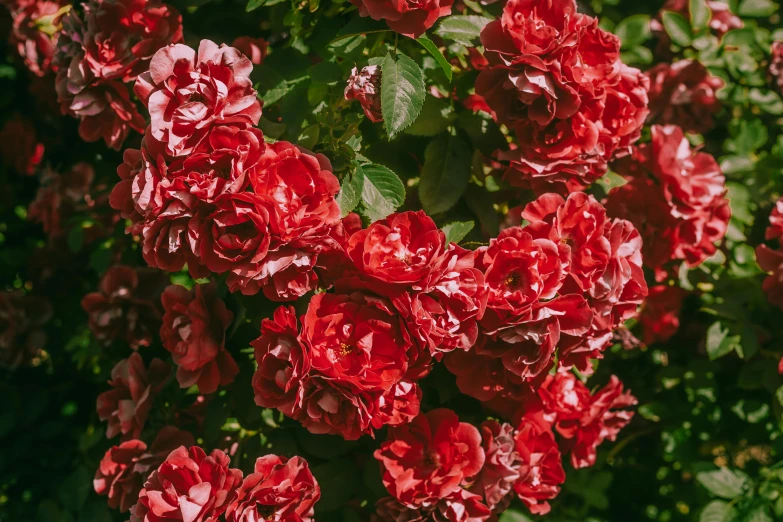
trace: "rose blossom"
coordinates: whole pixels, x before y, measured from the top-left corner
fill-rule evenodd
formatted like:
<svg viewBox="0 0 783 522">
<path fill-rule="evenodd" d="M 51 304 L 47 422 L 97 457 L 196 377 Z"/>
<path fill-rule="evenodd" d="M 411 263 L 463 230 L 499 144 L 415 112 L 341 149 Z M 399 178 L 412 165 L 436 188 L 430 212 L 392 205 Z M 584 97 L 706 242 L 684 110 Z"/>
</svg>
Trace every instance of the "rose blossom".
<svg viewBox="0 0 783 522">
<path fill-rule="evenodd" d="M 774 41 L 771 45 L 770 52 L 771 56 L 769 68 L 769 73 L 773 81 L 776 85 L 779 93 L 783 93 L 783 41 Z"/>
<path fill-rule="evenodd" d="M 170 45 L 157 51 L 150 61 L 149 71 L 142 74 L 137 78 L 134 91 L 148 109 L 151 117 L 151 135 L 156 139 L 167 144 L 167 152 L 173 156 L 184 156 L 190 154 L 207 136 L 214 125 L 229 124 L 247 127 L 256 125 L 261 115 L 261 106 L 249 76 L 254 64 L 239 51 L 224 44 L 220 46 L 208 40 L 202 40 L 197 52 L 183 44 Z"/>
<path fill-rule="evenodd" d="M 261 65 L 268 54 L 269 43 L 264 39 L 259 37 L 255 38 L 247 36 L 240 36 L 233 41 L 232 46 L 237 49 L 243 54 L 255 65 Z"/>
<path fill-rule="evenodd" d="M 159 304 L 159 298 L 168 279 L 165 274 L 152 270 L 141 268 L 136 269 L 123 265 L 115 265 L 107 270 L 102 277 L 98 291 L 85 295 L 80 304 L 88 314 L 90 330 L 99 341 L 106 343 L 122 340 L 128 343 L 135 349 L 141 346 L 148 346 L 159 327 L 162 313 Z"/>
<path fill-rule="evenodd" d="M 560 491 L 560 486 L 566 479 L 562 465 L 560 452 L 550 429 L 544 429 L 535 422 L 529 422 L 523 418 L 521 425 L 515 436 L 515 449 L 521 463 L 518 468 L 519 478 L 514 484 L 513 488 L 517 495 L 533 514 L 543 515 L 549 512 L 551 508 L 547 501 L 557 496 Z"/>
<path fill-rule="evenodd" d="M 225 348 L 225 333 L 233 319 L 233 313 L 227 309 L 223 301 L 216 295 L 217 291 L 214 283 L 196 285 L 189 291 L 180 285 L 172 285 L 166 288 L 161 297 L 164 310 L 163 321 L 160 332 L 163 346 L 172 353 L 174 362 L 177 366 L 177 379 L 182 389 L 196 384 L 200 393 L 209 394 L 217 390 L 218 384 L 225 386 L 231 383 L 239 372 L 237 364 Z"/>
<path fill-rule="evenodd" d="M 60 236 L 63 232 L 60 222 L 64 221 L 63 216 L 67 219 L 74 212 L 82 210 L 93 202 L 88 194 L 95 175 L 92 165 L 80 161 L 63 174 L 59 174 L 48 168 L 44 169 L 39 188 L 35 199 L 28 208 L 28 219 L 41 223 L 45 232 L 51 237 Z"/>
<path fill-rule="evenodd" d="M 770 273 L 764 280 L 762 286 L 769 302 L 774 305 L 783 308 L 783 249 L 780 245 L 780 240 L 783 235 L 783 198 L 779 198 L 769 216 L 769 225 L 765 231 L 765 240 L 770 241 L 777 240 L 779 245 L 775 249 L 763 244 L 756 246 L 756 256 L 759 267 L 764 271 Z"/>
<path fill-rule="evenodd" d="M 214 450 L 208 456 L 198 445 L 188 448 L 181 446 L 169 455 L 166 459 L 149 477 L 140 493 L 138 501 L 131 510 L 131 522 L 157 522 L 161 520 L 173 520 L 187 522 L 210 522 L 216 520 L 225 512 L 234 497 L 242 479 L 242 472 L 237 469 L 229 468 L 230 459 L 223 451 Z"/>
<path fill-rule="evenodd" d="M 650 80 L 649 103 L 650 113 L 647 120 L 654 123 L 679 125 L 687 132 L 703 133 L 713 128 L 713 115 L 720 110 L 721 104 L 716 95 L 717 91 L 724 86 L 723 80 L 710 74 L 708 70 L 700 62 L 693 60 L 681 60 L 671 64 L 662 63 L 645 72 Z"/>
<path fill-rule="evenodd" d="M 415 418 L 411 423 L 390 428 L 388 438 L 373 455 L 381 464 L 384 484 L 389 492 L 402 503 L 413 508 L 434 503 L 449 496 L 458 491 L 463 481 L 476 475 L 483 466 L 485 458 L 478 429 L 469 424 L 460 422 L 456 414 L 448 409 L 436 409 Z"/>
<path fill-rule="evenodd" d="M 14 14 L 13 27 L 11 35 L 11 42 L 16 44 L 17 51 L 24 61 L 26 67 L 35 75 L 41 77 L 45 75 L 50 69 L 55 50 L 55 46 L 60 28 L 58 17 L 68 10 L 70 6 L 61 7 L 60 3 L 44 0 L 36 0 L 22 7 Z"/>
<path fill-rule="evenodd" d="M 137 502 L 139 494 L 150 471 L 156 468 L 163 462 L 170 452 L 182 445 L 192 445 L 194 441 L 193 436 L 172 426 L 166 426 L 160 431 L 149 449 L 143 441 L 135 439 L 124 442 L 107 450 L 96 471 L 93 483 L 93 488 L 97 494 L 107 496 L 109 507 L 125 513 Z"/>
<path fill-rule="evenodd" d="M 491 512 L 489 508 L 481 502 L 481 497 L 460 488 L 458 491 L 432 505 L 424 507 L 411 508 L 401 503 L 393 497 L 385 497 L 376 502 L 376 511 L 370 518 L 370 522 L 425 522 L 429 521 L 442 522 L 482 522 L 490 520 Z"/>
<path fill-rule="evenodd" d="M 520 467 L 522 461 L 516 450 L 515 433 L 514 427 L 506 423 L 501 424 L 494 420 L 487 420 L 481 424 L 482 445 L 485 455 L 484 465 L 472 484 L 470 491 L 483 496 L 488 507 L 494 510 L 498 506 L 503 506 L 516 481 L 520 478 Z"/>
<path fill-rule="evenodd" d="M 390 0 L 350 0 L 358 8 L 360 16 L 365 17 L 369 16 L 375 20 L 386 20 L 389 28 L 398 33 L 413 38 L 417 38 L 433 25 L 439 18 L 450 15 L 453 0 L 426 0 L 422 2 L 416 2 L 409 0 L 394 2 Z"/>
<path fill-rule="evenodd" d="M 262 520 L 301 522 L 312 522 L 314 513 L 313 507 L 320 497 L 320 487 L 311 472 L 306 461 L 300 457 L 296 456 L 290 459 L 273 455 L 267 455 L 256 460 L 253 473 L 246 476 L 237 491 L 237 495 L 226 511 L 226 522 L 254 522 Z"/>
<path fill-rule="evenodd" d="M 0 164 L 23 175 L 33 175 L 43 158 L 45 147 L 39 140 L 34 124 L 19 113 L 16 113 L 4 123 L 0 132 Z"/>
<path fill-rule="evenodd" d="M 52 306 L 44 297 L 23 294 L 17 291 L 1 291 L 0 296 L 0 368 L 14 369 L 20 366 L 29 364 L 39 357 L 47 341 L 47 335 L 43 327 L 52 318 Z"/>
<path fill-rule="evenodd" d="M 561 445 L 564 451 L 570 453 L 572 466 L 576 469 L 595 465 L 596 449 L 605 440 L 614 441 L 620 430 L 630 422 L 634 413 L 625 409 L 638 403 L 636 399 L 628 390 L 623 393 L 623 384 L 613 375 L 608 384 L 592 395 L 585 385 L 572 374 L 565 372 L 550 376 L 537 392 L 543 403 L 544 411 L 554 415 L 555 429 L 565 439 Z"/>
<path fill-rule="evenodd" d="M 380 67 L 376 65 L 370 65 L 362 68 L 360 72 L 355 66 L 352 70 L 344 91 L 344 96 L 346 100 L 358 100 L 367 118 L 373 122 L 379 122 L 383 120 L 381 109 L 380 85 Z"/>
<path fill-rule="evenodd" d="M 125 440 L 139 437 L 143 428 L 152 405 L 153 398 L 166 385 L 172 369 L 169 364 L 155 357 L 147 368 L 138 352 L 134 352 L 128 358 L 121 361 L 112 369 L 109 384 L 114 388 L 99 395 L 97 401 L 97 409 L 100 420 L 108 420 L 107 438 L 112 438 L 119 434 L 123 435 Z"/>
</svg>

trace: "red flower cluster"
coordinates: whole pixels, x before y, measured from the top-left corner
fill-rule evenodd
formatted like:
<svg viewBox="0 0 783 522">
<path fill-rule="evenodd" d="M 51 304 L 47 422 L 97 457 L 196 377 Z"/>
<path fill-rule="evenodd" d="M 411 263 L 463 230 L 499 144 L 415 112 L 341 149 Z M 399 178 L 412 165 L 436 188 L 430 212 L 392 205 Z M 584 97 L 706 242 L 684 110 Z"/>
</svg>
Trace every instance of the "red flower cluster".
<svg viewBox="0 0 783 522">
<path fill-rule="evenodd" d="M 780 244 L 783 237 L 783 197 L 776 202 L 769 216 L 769 224 L 765 232 L 765 241 L 777 241 L 777 248 L 772 248 L 764 244 L 757 246 L 756 251 L 757 261 L 761 269 L 771 274 L 764 281 L 762 287 L 770 303 L 783 309 L 783 245 Z"/>
<path fill-rule="evenodd" d="M 721 104 L 715 93 L 724 85 L 723 80 L 710 74 L 704 65 L 694 60 L 681 60 L 672 64 L 664 63 L 659 64 L 645 73 L 650 80 L 649 103 L 650 114 L 647 120 L 652 123 L 677 125 L 687 132 L 704 133 L 713 127 L 713 115 L 720 110 Z"/>
<path fill-rule="evenodd" d="M 680 324 L 679 317 L 683 302 L 688 292 L 677 286 L 658 285 L 650 288 L 647 297 L 639 315 L 639 322 L 642 327 L 644 343 L 648 345 L 659 342 L 667 341 L 678 331 Z"/>
<path fill-rule="evenodd" d="M 247 36 L 236 37 L 231 46 L 237 49 L 255 65 L 261 65 L 266 57 L 268 52 L 269 43 L 262 38 L 255 38 Z"/>
<path fill-rule="evenodd" d="M 418 38 L 440 18 L 450 14 L 454 0 L 351 0 L 351 3 L 358 7 L 359 14 L 363 17 L 370 17 L 375 20 L 386 20 L 389 28 L 398 33 L 413 38 Z"/>
<path fill-rule="evenodd" d="M 90 330 L 97 340 L 108 344 L 113 341 L 123 341 L 128 343 L 135 350 L 140 346 L 148 346 L 159 328 L 162 314 L 160 303 L 160 296 L 168 281 L 168 276 L 155 270 L 140 268 L 133 268 L 123 265 L 115 265 L 105 272 L 99 286 L 99 291 L 85 295 L 80 303 L 87 313 Z"/>
<path fill-rule="evenodd" d="M 50 304 L 45 298 L 24 294 L 14 291 L 2 291 L 0 295 L 0 368 L 16 368 L 23 365 L 27 365 L 39 358 L 48 338 L 43 328 L 52 316 L 52 308 Z"/>
<path fill-rule="evenodd" d="M 147 368 L 138 352 L 134 352 L 128 358 L 121 361 L 112 369 L 109 384 L 114 388 L 99 395 L 97 401 L 97 410 L 100 420 L 108 420 L 107 439 L 122 434 L 124 440 L 138 439 L 146 422 L 155 395 L 160 392 L 167 382 L 172 369 L 169 364 L 155 357 Z"/>
<path fill-rule="evenodd" d="M 483 311 L 486 296 L 481 273 L 473 267 L 473 253 L 445 241 L 445 235 L 424 212 L 403 212 L 374 223 L 367 229 L 346 230 L 344 272 L 335 285 L 336 293 L 318 294 L 312 298 L 299 328 L 293 311 L 284 307 L 277 310 L 273 320 L 263 322 L 261 336 L 254 344 L 259 367 L 254 379 L 257 405 L 277 408 L 317 433 L 339 433 L 350 440 L 387 424 L 394 425 L 407 422 L 418 414 L 420 392 L 414 382 L 429 372 L 431 359 L 453 350 L 471 348 L 478 334 L 477 321 Z"/>
<path fill-rule="evenodd" d="M 150 60 L 157 50 L 169 44 L 182 40 L 181 16 L 174 8 L 157 0 L 91 0 L 84 5 L 83 15 L 73 8 L 62 20 L 62 27 L 53 62 L 57 70 L 56 86 L 62 112 L 80 118 L 79 135 L 86 141 L 95 141 L 102 138 L 109 147 L 119 150 L 131 129 L 142 133 L 145 123 L 130 96 L 126 83 L 134 81 L 138 75 L 149 68 Z"/>
<path fill-rule="evenodd" d="M 254 472 L 244 478 L 240 470 L 229 467 L 230 459 L 223 451 L 215 450 L 208 455 L 200 448 L 180 446 L 169 454 L 161 465 L 151 473 L 138 497 L 138 501 L 131 510 L 131 522 L 161 522 L 165 520 L 188 522 L 213 522 L 224 514 L 228 522 L 254 522 L 262 520 L 271 520 L 283 522 L 312 522 L 313 506 L 320 497 L 320 489 L 306 462 L 297 456 L 291 459 L 270 455 L 257 459 Z"/>
<path fill-rule="evenodd" d="M 555 348 L 559 347 L 557 358 L 561 372 L 575 366 L 585 373 L 593 372 L 589 359 L 599 357 L 611 341 L 612 331 L 635 314 L 647 292 L 641 265 L 641 237 L 628 221 L 607 219 L 605 208 L 592 197 L 581 193 L 573 193 L 566 199 L 549 193 L 526 206 L 521 215 L 531 224 L 506 229 L 487 246 L 476 250 L 476 267 L 482 271 L 489 294 L 485 313 L 480 321 L 481 333 L 472 350 L 452 352 L 445 359 L 447 368 L 457 376 L 457 384 L 462 392 L 484 401 L 499 399 L 518 401 L 530 394 L 530 385 L 542 381 L 555 364 Z"/>
<path fill-rule="evenodd" d="M 638 70 L 624 65 L 620 59 L 620 43 L 617 37 L 599 28 L 597 19 L 578 13 L 575 0 L 511 0 L 505 4 L 501 18 L 488 24 L 480 35 L 489 64 L 480 71 L 475 88 L 499 121 L 513 129 L 518 138 L 516 149 L 500 154 L 500 158 L 512 164 L 505 176 L 510 183 L 543 192 L 552 190 L 552 182 L 572 192 L 586 187 L 606 172 L 608 160 L 629 153 L 631 144 L 637 140 L 647 114 L 648 79 Z"/>
<path fill-rule="evenodd" d="M 262 109 L 248 77 L 253 64 L 236 49 L 204 40 L 197 52 L 181 44 L 162 48 L 152 59 L 149 72 L 138 77 L 135 90 L 150 111 L 152 120 L 139 150 L 127 150 L 118 172 L 121 179 L 111 194 L 111 205 L 134 223 L 128 231 L 142 236 L 142 251 L 148 265 L 170 271 L 180 270 L 186 263 L 194 277 L 214 273 L 228 273 L 227 282 L 231 290 L 253 295 L 261 290 L 272 300 L 293 300 L 318 287 L 321 255 L 340 247 L 337 237 L 341 234 L 340 212 L 335 197 L 340 187 L 325 156 L 313 154 L 285 141 L 267 145 L 260 130 L 251 126 L 258 123 Z"/>
<path fill-rule="evenodd" d="M 217 390 L 218 385 L 226 385 L 231 383 L 239 372 L 236 362 L 225 348 L 225 333 L 233 319 L 233 315 L 218 296 L 214 282 L 196 286 L 190 291 L 180 285 L 172 285 L 166 288 L 161 297 L 164 310 L 160 335 L 164 347 L 172 353 L 174 362 L 177 366 L 177 379 L 182 389 L 196 384 L 200 393 L 209 394 Z"/>
<path fill-rule="evenodd" d="M 373 122 L 379 122 L 383 120 L 381 109 L 380 86 L 380 67 L 376 65 L 364 66 L 361 71 L 354 67 L 345 87 L 344 96 L 346 100 L 358 100 L 367 118 Z"/>
<path fill-rule="evenodd" d="M 680 127 L 653 125 L 652 130 L 652 142 L 636 147 L 632 156 L 616 162 L 614 169 L 629 180 L 627 184 L 610 190 L 606 208 L 611 216 L 627 219 L 635 225 L 644 239 L 643 256 L 645 266 L 655 270 L 658 281 L 664 279 L 674 263 L 683 260 L 691 267 L 697 266 L 716 252 L 715 243 L 725 236 L 730 216 L 729 202 L 726 196 L 725 179 L 718 164 L 710 154 L 692 150 Z"/>
<path fill-rule="evenodd" d="M 95 174 L 92 165 L 85 162 L 79 162 L 61 175 L 49 169 L 45 169 L 42 178 L 42 184 L 39 188 L 35 199 L 28 208 L 28 219 L 42 223 L 45 232 L 51 237 L 60 236 L 63 232 L 61 225 L 63 215 L 67 216 L 78 210 L 87 210 L 92 202 L 89 195 L 89 191 Z"/>
<path fill-rule="evenodd" d="M 151 472 L 159 466 L 173 450 L 180 446 L 191 446 L 194 442 L 193 435 L 168 425 L 160 430 L 149 448 L 143 441 L 136 439 L 129 440 L 109 449 L 101 460 L 93 481 L 94 490 L 99 495 L 107 496 L 109 507 L 126 513 L 137 501 L 145 481 Z"/>
</svg>

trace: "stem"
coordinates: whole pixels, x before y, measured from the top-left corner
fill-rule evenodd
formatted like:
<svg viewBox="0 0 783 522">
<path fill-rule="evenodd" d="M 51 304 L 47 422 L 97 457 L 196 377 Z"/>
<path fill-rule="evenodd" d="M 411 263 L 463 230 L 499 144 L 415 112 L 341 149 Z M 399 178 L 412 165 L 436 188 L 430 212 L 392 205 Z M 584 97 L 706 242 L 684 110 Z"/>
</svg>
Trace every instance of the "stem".
<svg viewBox="0 0 783 522">
<path fill-rule="evenodd" d="M 395 33 L 395 38 L 394 51 L 394 55 L 396 59 L 397 53 L 398 43 L 399 33 Z"/>
</svg>

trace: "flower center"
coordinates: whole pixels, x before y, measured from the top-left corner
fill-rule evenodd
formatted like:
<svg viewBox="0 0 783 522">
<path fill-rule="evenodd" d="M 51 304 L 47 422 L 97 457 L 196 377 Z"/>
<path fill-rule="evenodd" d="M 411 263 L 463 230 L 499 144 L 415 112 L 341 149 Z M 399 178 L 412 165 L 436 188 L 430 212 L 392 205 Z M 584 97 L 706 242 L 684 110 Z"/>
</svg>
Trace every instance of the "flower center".
<svg viewBox="0 0 783 522">
<path fill-rule="evenodd" d="M 190 94 L 188 98 L 188 102 L 195 103 L 200 103 L 204 104 L 206 100 L 205 96 L 199 92 L 194 92 Z"/>
<path fill-rule="evenodd" d="M 272 520 L 272 518 L 275 514 L 276 509 L 275 506 L 269 505 L 258 505 L 257 510 L 258 515 L 260 516 L 262 520 Z"/>
<path fill-rule="evenodd" d="M 521 287 L 524 281 L 523 275 L 518 272 L 511 272 L 504 280 L 505 286 L 512 288 L 517 288 Z"/>
<path fill-rule="evenodd" d="M 338 352 L 341 357 L 344 357 L 348 355 L 353 352 L 353 346 L 349 345 L 345 343 L 341 343 L 340 346 L 339 352 Z"/>
</svg>

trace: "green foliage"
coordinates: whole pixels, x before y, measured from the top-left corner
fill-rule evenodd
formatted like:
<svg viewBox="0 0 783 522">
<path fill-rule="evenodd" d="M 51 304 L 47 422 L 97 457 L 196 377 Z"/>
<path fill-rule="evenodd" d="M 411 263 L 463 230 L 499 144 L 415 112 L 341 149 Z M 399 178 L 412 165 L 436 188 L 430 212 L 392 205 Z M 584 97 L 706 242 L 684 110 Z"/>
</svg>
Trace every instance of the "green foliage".
<svg viewBox="0 0 783 522">
<path fill-rule="evenodd" d="M 381 63 L 381 104 L 385 127 L 390 139 L 414 122 L 419 115 L 426 95 L 423 73 L 417 64 L 410 58 L 404 55 L 393 56 L 390 52 Z"/>
</svg>

